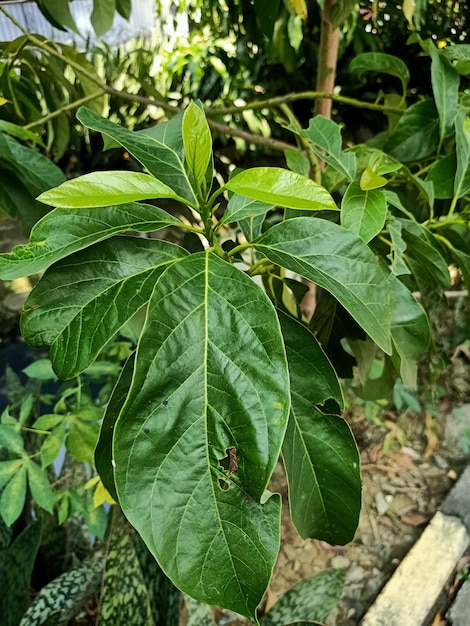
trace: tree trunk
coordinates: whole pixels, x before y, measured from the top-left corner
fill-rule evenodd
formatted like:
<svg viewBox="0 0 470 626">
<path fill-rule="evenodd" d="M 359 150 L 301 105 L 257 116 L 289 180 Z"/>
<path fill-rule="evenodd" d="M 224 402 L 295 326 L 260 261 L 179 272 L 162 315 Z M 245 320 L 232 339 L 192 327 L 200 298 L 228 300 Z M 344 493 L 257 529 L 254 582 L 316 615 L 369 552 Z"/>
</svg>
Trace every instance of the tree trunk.
<svg viewBox="0 0 470 626">
<path fill-rule="evenodd" d="M 317 70 L 316 90 L 324 92 L 333 92 L 335 84 L 339 42 L 339 28 L 333 29 L 331 21 L 331 8 L 336 2 L 336 0 L 324 0 L 324 5 L 322 15 L 320 41 Z M 314 112 L 315 115 L 321 114 L 331 120 L 332 100 L 320 98 L 315 101 Z"/>
</svg>

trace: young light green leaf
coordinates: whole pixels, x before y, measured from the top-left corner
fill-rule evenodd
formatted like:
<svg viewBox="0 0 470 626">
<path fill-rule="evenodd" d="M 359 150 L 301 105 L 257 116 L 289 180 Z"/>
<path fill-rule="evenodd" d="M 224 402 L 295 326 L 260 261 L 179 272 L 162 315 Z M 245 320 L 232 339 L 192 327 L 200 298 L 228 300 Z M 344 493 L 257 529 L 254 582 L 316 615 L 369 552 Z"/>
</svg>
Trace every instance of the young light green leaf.
<svg viewBox="0 0 470 626">
<path fill-rule="evenodd" d="M 82 462 L 92 465 L 94 458 L 94 451 L 98 440 L 100 427 L 98 423 L 94 422 L 87 422 L 72 414 L 68 418 L 68 424 L 69 428 L 66 443 L 67 449 L 76 460 Z"/>
<path fill-rule="evenodd" d="M 308 129 L 302 130 L 301 135 L 305 137 L 310 141 L 317 156 L 345 176 L 348 181 L 353 181 L 356 173 L 356 158 L 353 152 L 346 152 L 342 150 L 342 140 L 339 126 L 334 122 L 320 115 L 318 115 L 310 120 Z"/>
<path fill-rule="evenodd" d="M 281 326 L 285 343 L 291 384 L 292 407 L 283 447 L 283 454 L 288 478 L 291 518 L 302 538 L 318 538 L 333 544 L 344 544 L 351 541 L 357 528 L 361 503 L 361 483 L 358 450 L 348 425 L 341 417 L 342 393 L 335 371 L 317 341 L 307 328 L 289 316 L 279 312 Z"/>
<path fill-rule="evenodd" d="M 264 292 L 244 273 L 210 253 L 196 253 L 169 267 L 160 278 L 148 306 L 147 320 L 138 345 L 135 369 L 129 394 L 116 423 L 113 442 L 117 494 L 125 515 L 136 528 L 163 569 L 176 585 L 197 600 L 230 608 L 252 619 L 270 578 L 279 547 L 280 500 L 264 491 L 278 458 L 287 420 L 290 402 L 288 374 L 284 348 L 276 313 Z M 240 552 L 240 541 L 250 548 Z"/>
<path fill-rule="evenodd" d="M 187 252 L 183 248 L 165 241 L 127 237 L 121 237 L 96 244 L 61 261 L 48 270 L 31 293 L 25 304 L 25 312 L 21 319 L 22 334 L 34 346 L 51 346 L 51 360 L 55 371 L 62 378 L 71 378 L 86 368 L 126 322 L 148 301 L 158 277 L 171 264 L 187 256 Z"/>
<path fill-rule="evenodd" d="M 289 590 L 277 601 L 273 607 L 260 621 L 261 626 L 288 626 L 293 624 L 312 623 L 323 624 L 338 603 L 344 586 L 345 574 L 344 570 L 338 569 L 329 569 L 302 580 Z"/>
<path fill-rule="evenodd" d="M 41 271 L 57 261 L 73 253 L 117 234 L 130 231 L 149 232 L 173 225 L 181 225 L 180 221 L 157 207 L 141 203 L 131 203 L 123 206 L 84 209 L 77 213 L 61 208 L 53 210 L 37 223 L 31 232 L 29 244 L 14 247 L 10 253 L 0 254 L 0 278 L 8 280 L 29 275 Z"/>
<path fill-rule="evenodd" d="M 4 424 L 0 424 L 0 449 L 4 449 L 15 454 L 22 455 L 25 453 L 24 446 L 24 440 L 16 425 Z"/>
<path fill-rule="evenodd" d="M 264 216 L 275 207 L 275 205 L 255 200 L 234 193 L 230 198 L 225 212 L 221 220 L 221 224 L 237 222 L 247 218 L 254 218 L 260 216 Z"/>
<path fill-rule="evenodd" d="M 373 189 L 366 191 L 362 190 L 359 182 L 352 182 L 348 187 L 343 197 L 341 205 L 341 223 L 343 227 L 358 235 L 367 243 L 377 235 L 381 231 L 384 226 L 387 213 L 387 203 L 384 195 L 382 191 L 378 189 Z"/>
<path fill-rule="evenodd" d="M 98 593 L 103 569 L 103 563 L 102 554 L 94 558 L 86 561 L 66 572 L 41 589 L 20 622 L 19 626 L 41 626 L 47 623 L 56 623 L 59 619 L 64 623 L 69 622 L 86 604 L 91 597 Z"/>
<path fill-rule="evenodd" d="M 192 203 L 196 203 L 196 198 L 184 166 L 184 156 L 183 143 L 180 135 L 173 126 L 169 127 L 170 123 L 165 127 L 164 131 L 159 131 L 155 134 L 146 134 L 130 131 L 101 117 L 85 107 L 81 107 L 76 115 L 79 121 L 89 128 L 107 135 L 116 141 L 142 163 L 153 176 L 173 189 L 176 194 Z M 182 118 L 178 118 L 179 124 Z"/>
<path fill-rule="evenodd" d="M 53 370 L 52 365 L 50 359 L 38 359 L 23 369 L 23 373 L 27 375 L 28 377 L 43 381 L 57 381 L 57 376 Z"/>
<path fill-rule="evenodd" d="M 119 508 L 115 506 L 112 511 L 111 529 L 109 539 L 109 545 L 107 554 L 100 599 L 100 615 L 99 622 L 100 626 L 154 626 L 155 622 L 152 616 L 149 599 L 149 592 L 146 586 L 138 558 L 135 551 L 133 539 L 134 534 Z"/>
<path fill-rule="evenodd" d="M 240 195 L 269 204 L 273 204 L 277 206 L 302 210 L 339 210 L 330 194 L 320 185 L 310 179 L 285 169 L 274 167 L 257 167 L 238 173 L 225 184 L 226 188 Z"/>
<path fill-rule="evenodd" d="M 45 204 L 63 208 L 74 208 L 103 207 L 113 205 L 120 205 L 139 200 L 162 198 L 171 198 L 183 201 L 170 187 L 149 175 L 137 172 L 115 171 L 101 171 L 87 174 L 65 182 L 60 186 L 42 193 L 37 199 Z"/>
<path fill-rule="evenodd" d="M 288 169 L 293 171 L 303 176 L 308 177 L 310 172 L 311 166 L 310 162 L 307 156 L 302 152 L 298 150 L 290 149 L 285 149 L 284 154 L 285 158 Z"/>
<path fill-rule="evenodd" d="M 0 489 L 3 488 L 22 465 L 23 463 L 23 459 L 15 459 L 17 460 L 0 461 Z"/>
<path fill-rule="evenodd" d="M 402 85 L 402 93 L 404 98 L 410 77 L 408 68 L 404 61 L 394 56 L 385 53 L 367 52 L 355 56 L 349 65 L 349 72 L 365 83 L 365 74 L 370 71 L 375 72 L 388 74 L 397 77 L 400 81 Z"/>
<path fill-rule="evenodd" d="M 457 162 L 456 167 L 456 171 L 454 181 L 454 193 L 455 197 L 459 198 L 467 194 L 470 190 L 470 117 L 466 117 L 466 113 L 463 109 L 459 109 L 456 114 L 455 123 L 456 153 Z"/>
<path fill-rule="evenodd" d="M 54 498 L 51 486 L 46 473 L 41 467 L 28 457 L 28 462 L 26 465 L 28 473 L 28 481 L 32 496 L 36 504 L 51 514 L 53 514 L 54 504 Z"/>
<path fill-rule="evenodd" d="M 452 132 L 457 108 L 459 93 L 458 95 L 460 79 L 458 72 L 453 68 L 449 60 L 437 48 L 430 39 L 428 49 L 432 60 L 431 65 L 431 78 L 435 103 L 439 116 L 440 138 L 440 144 Z"/>
<path fill-rule="evenodd" d="M 65 422 L 58 424 L 50 433 L 46 438 L 41 446 L 40 451 L 41 464 L 43 469 L 47 467 L 54 462 L 57 458 L 64 443 L 66 437 Z"/>
<path fill-rule="evenodd" d="M 434 154 L 439 144 L 439 116 L 433 99 L 426 99 L 410 106 L 405 112 L 394 129 L 389 135 L 384 145 L 383 149 L 396 159 L 404 163 L 422 159 Z"/>
<path fill-rule="evenodd" d="M 18 139 L 25 141 L 32 141 L 41 147 L 45 148 L 45 146 L 40 135 L 25 128 L 19 125 L 9 122 L 5 120 L 0 120 L 0 131 L 7 133 L 12 136 Z"/>
<path fill-rule="evenodd" d="M 26 467 L 24 462 L 17 470 L 4 488 L 0 498 L 0 514 L 7 526 L 11 526 L 20 516 L 25 504 L 27 487 L 26 474 Z"/>
<path fill-rule="evenodd" d="M 306 278 L 330 292 L 348 311 L 351 315 L 386 353 L 391 353 L 390 330 L 391 309 L 388 287 L 384 285 L 382 272 L 373 253 L 363 241 L 353 233 L 329 221 L 311 217 L 305 218 L 300 217 L 285 221 L 271 228 L 253 242 L 253 246 L 273 262 Z"/>
<path fill-rule="evenodd" d="M 189 169 L 193 176 L 196 184 L 203 192 L 205 196 L 208 190 L 204 190 L 206 179 L 206 173 L 208 168 L 211 163 L 212 151 L 212 142 L 211 133 L 204 112 L 192 101 L 184 113 L 182 124 L 182 132 L 185 154 L 185 159 Z"/>
<path fill-rule="evenodd" d="M 377 174 L 372 168 L 368 166 L 363 172 L 360 179 L 360 186 L 361 190 L 366 191 L 377 189 L 382 187 L 387 184 L 387 179 L 384 177 Z"/>
</svg>

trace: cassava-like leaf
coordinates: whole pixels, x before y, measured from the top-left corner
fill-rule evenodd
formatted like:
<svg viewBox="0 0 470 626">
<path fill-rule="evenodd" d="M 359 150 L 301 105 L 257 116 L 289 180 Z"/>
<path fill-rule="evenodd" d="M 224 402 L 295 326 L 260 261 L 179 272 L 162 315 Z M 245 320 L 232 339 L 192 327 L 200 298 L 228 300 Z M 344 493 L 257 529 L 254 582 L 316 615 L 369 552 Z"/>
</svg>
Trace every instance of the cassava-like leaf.
<svg viewBox="0 0 470 626">
<path fill-rule="evenodd" d="M 289 208 L 303 210 L 339 210 L 330 194 L 321 185 L 310 179 L 285 169 L 274 167 L 256 167 L 241 172 L 229 180 L 226 184 L 226 188 L 240 195 L 269 204 Z"/>
<path fill-rule="evenodd" d="M 341 223 L 343 227 L 358 235 L 367 243 L 377 235 L 382 229 L 384 225 L 387 213 L 387 203 L 383 192 L 379 189 L 363 190 L 358 182 L 352 182 L 347 188 L 342 200 L 341 207 Z"/>
<path fill-rule="evenodd" d="M 60 208 L 53 210 L 37 223 L 31 232 L 29 244 L 14 247 L 10 253 L 0 254 L 0 278 L 8 280 L 39 272 L 61 259 L 73 253 L 117 234 L 129 231 L 150 232 L 181 223 L 180 221 L 159 208 L 141 203 L 132 203 L 125 205 L 82 210 L 75 212 Z"/>
<path fill-rule="evenodd" d="M 187 173 L 184 166 L 183 156 L 181 152 L 182 140 L 178 134 L 169 134 L 159 140 L 160 133 L 151 135 L 131 131 L 101 117 L 85 107 L 81 107 L 76 115 L 79 121 L 89 128 L 107 135 L 116 141 L 142 163 L 153 176 L 173 189 L 176 194 L 195 204 L 196 199 Z M 176 145 L 168 140 L 176 136 Z"/>
<path fill-rule="evenodd" d="M 11 526 L 20 516 L 25 504 L 27 492 L 26 465 L 23 463 L 12 476 L 4 488 L 0 498 L 0 514 L 7 526 Z"/>
<path fill-rule="evenodd" d="M 320 115 L 317 115 L 310 120 L 309 128 L 300 133 L 310 141 L 315 152 L 320 158 L 336 170 L 345 176 L 348 181 L 353 181 L 356 173 L 356 158 L 354 153 L 350 152 L 344 152 L 342 149 L 342 141 L 340 129 L 338 125 L 332 121 Z"/>
<path fill-rule="evenodd" d="M 302 580 L 289 590 L 277 601 L 273 607 L 260 621 L 261 626 L 288 626 L 299 623 L 316 623 L 323 624 L 338 602 L 342 592 L 345 578 L 345 570 L 337 569 L 329 569 Z"/>
<path fill-rule="evenodd" d="M 112 511 L 111 529 L 100 597 L 100 611 L 99 626 L 155 626 L 155 622 L 152 616 L 148 592 L 134 545 L 133 534 L 130 526 L 116 505 Z"/>
<path fill-rule="evenodd" d="M 184 598 L 187 615 L 187 626 L 216 626 L 216 624 L 213 613 L 209 605 L 195 600 L 186 594 Z"/>
<path fill-rule="evenodd" d="M 330 292 L 385 352 L 391 353 L 390 330 L 391 309 L 388 287 L 384 282 L 382 272 L 373 254 L 364 241 L 349 231 L 333 223 L 317 218 L 310 217 L 306 218 L 298 217 L 283 222 L 273 227 L 253 242 L 253 246 L 273 262 L 306 278 Z"/>
<path fill-rule="evenodd" d="M 279 312 L 282 330 L 286 348 L 291 385 L 292 407 L 283 447 L 283 453 L 289 484 L 289 500 L 292 519 L 300 535 L 304 538 L 310 537 L 324 540 L 331 544 L 344 544 L 352 540 L 358 524 L 361 501 L 361 484 L 358 450 L 348 425 L 339 415 L 342 404 L 342 393 L 335 371 L 317 341 L 307 328 L 289 316 Z"/>
<path fill-rule="evenodd" d="M 33 346 L 51 346 L 51 359 L 55 372 L 62 378 L 71 378 L 86 368 L 119 330 L 149 299 L 158 276 L 172 263 L 187 256 L 187 252 L 182 248 L 168 242 L 127 237 L 121 237 L 101 242 L 87 249 L 76 253 L 62 260 L 49 269 L 36 286 L 25 303 L 25 312 L 21 319 L 22 334 Z"/>
<path fill-rule="evenodd" d="M 91 597 L 98 592 L 103 568 L 103 562 L 102 555 L 97 555 L 95 558 L 85 561 L 57 578 L 41 589 L 20 622 L 19 626 L 39 626 L 52 623 L 64 626 L 75 616 Z"/>
<path fill-rule="evenodd" d="M 113 205 L 120 205 L 139 200 L 162 198 L 180 199 L 172 189 L 160 181 L 149 175 L 136 172 L 114 171 L 106 171 L 104 172 L 93 172 L 70 180 L 55 188 L 42 193 L 37 199 L 42 202 L 51 206 L 66 208 L 74 208 L 103 207 Z"/>
<path fill-rule="evenodd" d="M 269 580 L 279 547 L 280 499 L 264 492 L 277 461 L 286 425 L 290 401 L 288 375 L 283 344 L 276 313 L 264 292 L 242 272 L 211 253 L 197 253 L 168 268 L 159 279 L 148 307 L 147 319 L 137 348 L 136 365 L 129 394 L 116 422 L 113 445 L 117 494 L 125 515 L 137 529 L 169 578 L 181 589 L 197 600 L 230 608 L 252 619 Z"/>
</svg>

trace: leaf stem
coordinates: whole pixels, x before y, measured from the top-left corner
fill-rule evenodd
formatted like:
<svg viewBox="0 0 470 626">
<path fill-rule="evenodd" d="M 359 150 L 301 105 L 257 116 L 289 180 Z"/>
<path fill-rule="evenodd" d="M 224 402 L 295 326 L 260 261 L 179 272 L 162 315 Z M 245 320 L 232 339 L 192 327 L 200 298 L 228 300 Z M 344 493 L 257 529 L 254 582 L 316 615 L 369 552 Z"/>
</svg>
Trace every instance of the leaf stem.
<svg viewBox="0 0 470 626">
<path fill-rule="evenodd" d="M 242 252 L 252 247 L 250 243 L 246 243 L 248 244 L 241 244 L 235 247 L 227 253 L 227 258 L 231 258 L 237 254 Z"/>
</svg>

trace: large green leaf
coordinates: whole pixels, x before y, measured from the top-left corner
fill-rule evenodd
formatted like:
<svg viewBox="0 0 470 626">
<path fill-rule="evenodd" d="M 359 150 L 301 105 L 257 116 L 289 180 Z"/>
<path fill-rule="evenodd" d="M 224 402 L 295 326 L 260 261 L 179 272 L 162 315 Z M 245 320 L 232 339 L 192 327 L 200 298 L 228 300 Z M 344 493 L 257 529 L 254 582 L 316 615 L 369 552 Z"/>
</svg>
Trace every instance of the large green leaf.
<svg viewBox="0 0 470 626">
<path fill-rule="evenodd" d="M 364 82 L 366 78 L 365 74 L 370 71 L 375 72 L 388 74 L 397 77 L 400 81 L 402 85 L 403 98 L 405 95 L 410 76 L 406 63 L 397 57 L 385 53 L 367 52 L 355 56 L 349 65 L 349 72 L 357 77 Z"/>
<path fill-rule="evenodd" d="M 155 622 L 152 617 L 148 591 L 135 549 L 131 529 L 118 507 L 114 507 L 112 513 L 111 528 L 101 591 L 100 602 L 100 617 L 98 622 L 100 626 L 154 626 Z"/>
<path fill-rule="evenodd" d="M 180 196 L 195 204 L 196 200 L 187 172 L 184 167 L 184 162 L 180 149 L 183 141 L 177 136 L 178 144 L 169 143 L 174 134 L 168 134 L 162 140 L 158 139 L 156 134 L 146 134 L 130 131 L 101 117 L 85 107 L 81 107 L 76 115 L 79 121 L 90 129 L 97 131 L 114 139 L 144 165 L 151 174 L 174 190 Z"/>
<path fill-rule="evenodd" d="M 185 159 L 189 169 L 194 178 L 197 188 L 203 189 L 206 179 L 206 173 L 212 157 L 212 140 L 210 130 L 204 112 L 192 101 L 184 113 L 182 124 L 182 132 L 185 155 Z"/>
<path fill-rule="evenodd" d="M 390 332 L 391 313 L 388 286 L 384 284 L 382 272 L 373 254 L 364 241 L 349 231 L 331 222 L 317 218 L 310 217 L 304 218 L 300 217 L 285 221 L 273 227 L 253 242 L 253 246 L 265 255 L 273 262 L 306 278 L 330 292 L 385 352 L 391 353 Z"/>
<path fill-rule="evenodd" d="M 168 186 L 149 175 L 136 172 L 114 171 L 106 171 L 104 172 L 93 172 L 68 181 L 57 187 L 41 194 L 37 199 L 42 202 L 51 206 L 66 208 L 77 208 L 100 207 L 125 204 L 133 201 L 160 198 L 169 198 L 180 199 L 178 195 Z"/>
<path fill-rule="evenodd" d="M 3 626 L 18 626 L 21 619 L 28 605 L 31 577 L 41 537 L 41 526 L 37 520 L 26 527 L 10 546 L 1 549 L 0 585 L 2 590 L 0 597 L 0 612 Z"/>
<path fill-rule="evenodd" d="M 450 284 L 450 277 L 447 263 L 443 256 L 439 245 L 431 232 L 421 225 L 401 218 L 402 232 L 403 238 L 407 245 L 407 250 L 404 257 L 416 278 L 417 276 L 415 269 L 419 270 L 418 275 L 427 275 L 429 282 L 435 286 L 439 285 L 443 289 L 449 288 Z"/>
<path fill-rule="evenodd" d="M 146 323 L 138 345 L 135 370 L 129 394 L 116 423 L 113 442 L 116 489 L 125 515 L 137 529 L 169 578 L 182 590 L 201 601 L 228 607 L 252 619 L 269 581 L 279 546 L 280 499 L 264 492 L 277 461 L 287 421 L 290 399 L 287 367 L 281 333 L 275 311 L 264 292 L 242 272 L 210 253 L 197 253 L 168 268 L 160 278 L 149 304 Z"/>
<path fill-rule="evenodd" d="M 431 65 L 431 76 L 434 99 L 439 116 L 440 128 L 440 143 L 452 132 L 453 128 L 455 115 L 457 110 L 459 84 L 460 80 L 458 72 L 453 68 L 449 60 L 436 47 L 432 41 L 429 41 L 429 52 L 432 60 Z"/>
<path fill-rule="evenodd" d="M 339 210 L 334 201 L 324 187 L 310 179 L 285 169 L 274 167 L 256 167 L 241 172 L 229 180 L 226 184 L 226 188 L 240 195 L 269 204 L 273 204 L 282 207 L 303 210 Z"/>
<path fill-rule="evenodd" d="M 401 162 L 405 163 L 426 158 L 435 152 L 439 144 L 439 116 L 433 99 L 426 99 L 410 106 L 400 119 L 396 127 L 388 136 L 383 149 Z"/>
<path fill-rule="evenodd" d="M 342 141 L 340 129 L 338 125 L 332 121 L 320 115 L 318 115 L 310 120 L 309 128 L 300 133 L 310 141 L 315 152 L 321 159 L 345 176 L 348 181 L 353 181 L 356 173 L 356 158 L 354 153 L 350 152 L 344 152 L 342 149 Z"/>
<path fill-rule="evenodd" d="M 91 22 L 97 37 L 101 37 L 103 35 L 112 27 L 114 19 L 114 15 L 116 7 L 116 0 L 94 0 L 93 5 L 93 10 L 91 16 Z"/>
<path fill-rule="evenodd" d="M 58 260 L 114 235 L 128 231 L 150 232 L 181 223 L 180 221 L 159 208 L 141 203 L 130 203 L 122 206 L 85 209 L 75 212 L 59 208 L 48 213 L 32 230 L 29 244 L 15 247 L 10 253 L 0 254 L 0 278 L 5 281 L 39 272 Z"/>
<path fill-rule="evenodd" d="M 337 569 L 329 569 L 302 580 L 289 590 L 277 601 L 273 607 L 260 621 L 261 626 L 288 626 L 314 622 L 322 625 L 338 603 L 342 592 L 345 578 L 345 570 Z"/>
<path fill-rule="evenodd" d="M 19 626 L 37 626 L 53 624 L 67 624 L 85 605 L 90 598 L 98 592 L 103 568 L 102 556 L 98 556 L 84 562 L 58 577 L 41 589 L 20 622 Z"/>
<path fill-rule="evenodd" d="M 466 111 L 459 109 L 456 116 L 455 121 L 456 155 L 457 164 L 453 188 L 454 194 L 458 199 L 467 194 L 470 190 L 470 118 L 466 116 Z"/>
<path fill-rule="evenodd" d="M 361 484 L 358 450 L 349 427 L 339 414 L 342 403 L 342 393 L 335 371 L 317 341 L 307 328 L 292 318 L 280 312 L 279 314 L 286 348 L 291 385 L 292 407 L 283 447 L 283 453 L 289 484 L 289 501 L 292 519 L 300 535 L 304 538 L 310 537 L 324 540 L 331 544 L 344 544 L 352 540 L 358 524 L 361 501 Z"/>
<path fill-rule="evenodd" d="M 358 235 L 367 243 L 377 235 L 383 228 L 387 214 L 387 203 L 383 192 L 379 189 L 362 190 L 359 182 L 352 182 L 347 188 L 342 200 L 341 207 L 341 223 L 343 227 Z"/>
<path fill-rule="evenodd" d="M 128 237 L 120 237 L 105 241 L 70 256 L 51 267 L 35 287 L 25 303 L 25 312 L 21 319 L 22 335 L 34 346 L 51 346 L 51 360 L 55 371 L 60 378 L 71 378 L 85 369 L 119 330 L 149 299 L 157 278 L 172 263 L 183 258 L 188 254 L 184 249 L 169 242 Z"/>
</svg>

